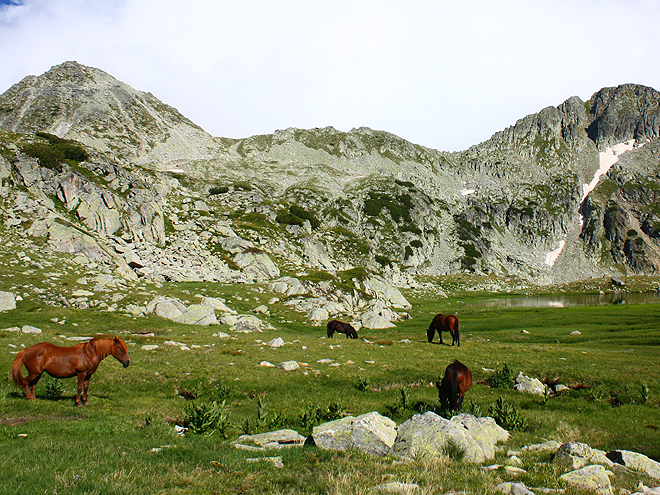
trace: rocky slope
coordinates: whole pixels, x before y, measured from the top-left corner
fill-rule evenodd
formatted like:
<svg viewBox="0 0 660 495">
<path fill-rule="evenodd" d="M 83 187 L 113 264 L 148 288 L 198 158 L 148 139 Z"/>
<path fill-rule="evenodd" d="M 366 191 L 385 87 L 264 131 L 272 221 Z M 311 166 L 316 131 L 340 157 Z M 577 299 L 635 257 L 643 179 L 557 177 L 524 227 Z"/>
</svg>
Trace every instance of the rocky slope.
<svg viewBox="0 0 660 495">
<path fill-rule="evenodd" d="M 139 92 L 99 70 L 68 61 L 37 77 L 28 76 L 0 96 L 0 199 L 3 236 L 31 239 L 50 251 L 83 254 L 104 270 L 129 279 L 142 278 L 159 282 L 174 281 L 268 282 L 286 276 L 283 293 L 301 289 L 305 295 L 344 305 L 339 312 L 366 311 L 365 296 L 375 312 L 406 306 L 393 286 L 411 286 L 417 276 L 462 273 L 491 274 L 545 284 L 624 274 L 657 274 L 660 267 L 660 185 L 660 93 L 635 84 L 600 90 L 586 103 L 576 97 L 524 118 L 487 141 L 460 153 L 440 152 L 405 141 L 389 133 L 363 128 L 342 132 L 332 128 L 304 130 L 288 129 L 240 140 L 213 137 L 150 94 Z M 84 159 L 61 159 L 49 167 L 35 148 L 49 151 L 60 143 L 87 151 Z M 614 157 L 607 149 L 628 141 L 628 150 Z M 602 167 L 607 156 L 611 163 L 606 171 Z"/>
</svg>

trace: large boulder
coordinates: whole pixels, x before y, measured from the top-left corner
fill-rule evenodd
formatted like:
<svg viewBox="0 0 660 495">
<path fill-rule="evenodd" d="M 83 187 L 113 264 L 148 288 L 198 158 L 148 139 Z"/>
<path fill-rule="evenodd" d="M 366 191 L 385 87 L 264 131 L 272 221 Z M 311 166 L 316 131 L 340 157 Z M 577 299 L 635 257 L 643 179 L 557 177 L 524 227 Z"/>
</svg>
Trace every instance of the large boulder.
<svg viewBox="0 0 660 495">
<path fill-rule="evenodd" d="M 542 396 L 546 394 L 547 389 L 546 385 L 542 383 L 539 379 L 535 378 L 526 377 L 521 371 L 516 379 L 515 388 L 517 390 L 520 392 L 533 394 Z"/>
<path fill-rule="evenodd" d="M 292 277 L 285 276 L 272 281 L 268 284 L 269 291 L 288 296 L 306 294 L 309 292 L 299 279 Z"/>
<path fill-rule="evenodd" d="M 0 291 L 0 311 L 5 311 L 12 310 L 16 308 L 15 295 L 11 292 Z"/>
<path fill-rule="evenodd" d="M 479 418 L 466 414 L 461 414 L 449 420 L 443 418 L 432 412 L 417 414 L 399 426 L 396 440 L 391 450 L 393 455 L 409 458 L 414 458 L 420 455 L 440 455 L 452 444 L 464 451 L 466 460 L 476 463 L 480 463 L 493 458 L 495 454 L 495 445 L 508 439 L 509 433 L 497 425 L 494 419 L 489 417 Z"/>
<path fill-rule="evenodd" d="M 361 323 L 363 327 L 370 329 L 380 329 L 391 328 L 396 326 L 386 317 L 380 312 L 374 310 L 363 313 L 361 319 Z"/>
<path fill-rule="evenodd" d="M 186 309 L 181 315 L 174 319 L 175 322 L 186 324 L 209 326 L 210 325 L 215 325 L 219 324 L 216 317 L 213 307 L 205 304 L 192 304 L 186 308 Z"/>
<path fill-rule="evenodd" d="M 378 276 L 372 276 L 364 282 L 364 290 L 388 302 L 393 307 L 399 309 L 411 309 L 412 305 L 408 302 L 398 289 L 389 284 L 386 280 Z"/>
<path fill-rule="evenodd" d="M 376 412 L 372 412 L 356 417 L 349 416 L 314 427 L 311 437 L 315 445 L 323 449 L 344 451 L 351 449 L 357 449 L 375 455 L 384 455 L 389 452 L 396 438 L 396 423 L 390 419 Z"/>
<path fill-rule="evenodd" d="M 304 237 L 302 241 L 305 256 L 310 266 L 325 269 L 331 271 L 336 271 L 332 260 L 329 256 L 323 244 L 319 241 L 311 237 Z"/>
<path fill-rule="evenodd" d="M 247 276 L 258 281 L 262 281 L 272 279 L 280 276 L 280 270 L 273 262 L 266 253 L 254 250 L 249 250 L 238 253 L 234 258 L 234 261 L 243 271 Z"/>
<path fill-rule="evenodd" d="M 593 491 L 600 495 L 612 495 L 612 487 L 608 476 L 613 474 L 600 465 L 590 465 L 578 470 L 572 471 L 561 476 L 560 480 L 581 490 Z"/>
<path fill-rule="evenodd" d="M 642 454 L 624 450 L 615 450 L 606 454 L 607 458 L 613 462 L 624 466 L 631 470 L 645 473 L 649 476 L 657 480 L 660 480 L 660 462 L 655 461 Z"/>
<path fill-rule="evenodd" d="M 152 313 L 163 318 L 168 319 L 173 321 L 182 315 L 186 310 L 185 305 L 179 301 L 175 299 L 162 296 L 158 296 L 148 303 L 146 307 L 148 313 Z"/>
<path fill-rule="evenodd" d="M 215 310 L 224 313 L 237 314 L 237 312 L 226 306 L 224 302 L 218 298 L 208 297 L 203 297 L 200 304 L 204 304 L 210 306 Z"/>
</svg>

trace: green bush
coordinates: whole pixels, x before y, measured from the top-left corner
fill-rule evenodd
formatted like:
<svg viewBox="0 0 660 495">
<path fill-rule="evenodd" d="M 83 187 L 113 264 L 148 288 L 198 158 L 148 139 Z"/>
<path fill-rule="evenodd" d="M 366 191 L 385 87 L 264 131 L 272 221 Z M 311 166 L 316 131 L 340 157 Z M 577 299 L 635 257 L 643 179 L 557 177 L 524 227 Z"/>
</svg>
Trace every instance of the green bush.
<svg viewBox="0 0 660 495">
<path fill-rule="evenodd" d="M 375 261 L 379 264 L 384 267 L 388 265 L 392 265 L 392 261 L 387 257 L 382 255 L 375 255 Z"/>
<path fill-rule="evenodd" d="M 514 372 L 505 363 L 501 371 L 496 371 L 493 375 L 489 377 L 486 381 L 491 388 L 496 388 L 513 389 L 515 383 Z"/>
<path fill-rule="evenodd" d="M 505 398 L 500 396 L 494 405 L 489 410 L 490 417 L 493 417 L 498 425 L 507 430 L 516 430 L 523 431 L 527 426 L 527 420 L 518 414 L 518 410 L 508 402 Z"/>
<path fill-rule="evenodd" d="M 303 219 L 287 211 L 283 211 L 278 213 L 276 217 L 276 221 L 281 224 L 292 225 L 302 226 L 304 222 Z"/>
<path fill-rule="evenodd" d="M 46 382 L 45 387 L 45 394 L 46 398 L 53 400 L 58 398 L 62 396 L 63 390 L 63 384 L 61 380 L 57 379 L 53 379 Z"/>
<path fill-rule="evenodd" d="M 64 161 L 64 154 L 59 150 L 46 143 L 32 143 L 22 146 L 22 152 L 39 160 L 40 165 L 45 168 L 54 169 L 58 167 L 60 163 Z"/>
<path fill-rule="evenodd" d="M 320 223 L 316 216 L 312 213 L 307 211 L 298 205 L 293 204 L 289 208 L 289 213 L 304 220 L 308 220 L 313 228 L 315 229 L 319 227 Z"/>
<path fill-rule="evenodd" d="M 230 189 L 226 186 L 214 186 L 209 189 L 209 196 L 210 196 L 227 193 Z"/>
<path fill-rule="evenodd" d="M 68 140 L 43 132 L 38 132 L 34 135 L 48 140 L 48 143 L 36 142 L 38 143 L 30 143 L 22 146 L 22 151 L 26 154 L 35 158 L 39 159 L 41 166 L 52 169 L 56 168 L 59 164 L 65 160 L 71 160 L 77 162 L 88 160 L 89 156 L 79 143 L 72 140 Z"/>
<path fill-rule="evenodd" d="M 228 438 L 231 427 L 229 416 L 225 402 L 223 401 L 219 404 L 215 401 L 208 403 L 198 403 L 192 402 L 186 405 L 184 413 L 183 426 L 189 429 L 190 433 L 201 434 L 211 434 L 217 431 L 222 438 Z"/>
</svg>

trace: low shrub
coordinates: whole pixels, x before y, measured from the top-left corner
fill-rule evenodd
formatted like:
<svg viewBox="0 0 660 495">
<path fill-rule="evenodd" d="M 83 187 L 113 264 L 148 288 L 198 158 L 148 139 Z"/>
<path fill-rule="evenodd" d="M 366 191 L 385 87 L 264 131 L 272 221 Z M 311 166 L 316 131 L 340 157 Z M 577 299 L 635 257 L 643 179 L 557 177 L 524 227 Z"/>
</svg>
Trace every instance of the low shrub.
<svg viewBox="0 0 660 495">
<path fill-rule="evenodd" d="M 504 397 L 500 396 L 494 405 L 489 408 L 489 415 L 495 419 L 496 423 L 506 430 L 516 430 L 523 431 L 527 426 L 527 420 L 519 414 L 517 409 L 508 402 Z"/>
<path fill-rule="evenodd" d="M 231 427 L 229 415 L 225 402 L 218 403 L 214 401 L 210 403 L 201 403 L 191 402 L 185 406 L 183 424 L 191 433 L 198 434 L 212 434 L 216 432 L 223 438 L 228 438 Z"/>
<path fill-rule="evenodd" d="M 513 389 L 515 382 L 514 372 L 505 363 L 501 371 L 496 371 L 493 375 L 486 379 L 486 381 L 491 388 L 496 388 Z"/>
</svg>

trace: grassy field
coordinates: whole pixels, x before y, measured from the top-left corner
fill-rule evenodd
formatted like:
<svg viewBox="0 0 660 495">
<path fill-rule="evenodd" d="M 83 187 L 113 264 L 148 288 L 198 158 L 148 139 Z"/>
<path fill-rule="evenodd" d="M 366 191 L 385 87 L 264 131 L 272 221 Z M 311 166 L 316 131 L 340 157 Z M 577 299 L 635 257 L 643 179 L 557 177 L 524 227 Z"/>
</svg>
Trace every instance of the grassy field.
<svg viewBox="0 0 660 495">
<path fill-rule="evenodd" d="M 490 472 L 449 458 L 423 459 L 404 463 L 392 458 L 372 458 L 357 452 L 338 453 L 309 448 L 267 452 L 266 456 L 282 456 L 284 468 L 246 460 L 263 454 L 234 449 L 233 442 L 240 434 L 292 427 L 306 436 L 315 422 L 309 416 L 316 411 L 356 415 L 374 411 L 391 416 L 398 424 L 438 403 L 435 382 L 448 364 L 457 358 L 471 368 L 475 383 L 466 395 L 466 409 L 486 415 L 500 396 L 516 407 L 527 426 L 513 433 L 495 461 L 503 461 L 507 450 L 549 439 L 584 442 L 597 449 L 630 449 L 660 460 L 660 374 L 657 369 L 660 345 L 660 304 L 559 308 L 482 308 L 470 306 L 472 295 L 436 300 L 410 293 L 405 295 L 413 303 L 412 318 L 398 323 L 396 329 L 359 331 L 364 340 L 326 339 L 324 327 L 312 327 L 283 305 L 273 306 L 268 320 L 276 329 L 222 340 L 212 335 L 225 327 L 187 327 L 157 317 L 135 318 L 125 314 L 55 308 L 21 300 L 17 309 L 0 315 L 0 328 L 30 324 L 44 330 L 41 335 L 0 332 L 0 367 L 6 372 L 0 386 L 0 493 L 97 494 L 297 493 L 358 494 L 387 481 L 418 483 L 423 494 L 463 491 L 482 494 L 501 481 L 521 481 L 529 486 L 560 487 L 556 479 L 564 471 L 536 457 L 522 457 L 527 474 L 514 477 L 500 471 Z M 116 334 L 128 342 L 131 365 L 125 369 L 109 356 L 91 379 L 89 407 L 74 407 L 75 379 L 56 381 L 45 375 L 37 387 L 37 400 L 29 402 L 10 381 L 8 371 L 17 349 L 43 341 L 73 346 L 62 337 Z M 239 312 L 247 312 L 274 296 L 260 287 L 182 284 L 165 287 L 169 294 L 204 294 L 222 297 Z M 487 386 L 486 380 L 506 364 L 511 370 L 542 379 L 556 379 L 573 388 L 557 396 L 545 398 Z M 207 407 L 225 402 L 223 426 L 206 434 L 177 435 L 173 426 L 191 418 L 193 405 Z M 425 330 L 437 312 L 458 314 L 462 323 L 460 348 L 447 345 L 426 343 Z M 263 360 L 275 364 L 292 360 L 305 364 L 292 372 L 259 365 Z M 616 487 L 633 490 L 642 476 L 616 476 Z M 287 343 L 277 350 L 263 344 L 278 336 Z M 166 341 L 185 343 L 191 350 L 182 350 Z M 142 350 L 144 344 L 158 344 L 157 350 Z M 330 358 L 333 364 L 317 363 Z"/>
</svg>

